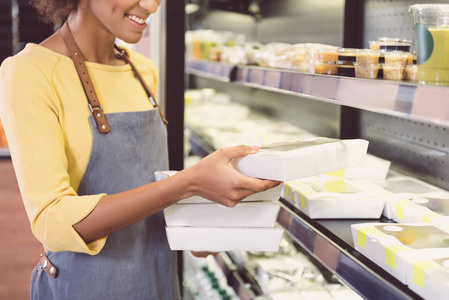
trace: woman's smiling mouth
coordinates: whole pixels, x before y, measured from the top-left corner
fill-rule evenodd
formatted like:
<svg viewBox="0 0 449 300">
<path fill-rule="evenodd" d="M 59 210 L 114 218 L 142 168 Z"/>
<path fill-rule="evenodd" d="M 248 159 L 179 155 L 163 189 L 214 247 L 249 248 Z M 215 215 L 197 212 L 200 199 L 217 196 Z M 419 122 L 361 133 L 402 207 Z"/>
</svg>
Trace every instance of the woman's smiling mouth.
<svg viewBox="0 0 449 300">
<path fill-rule="evenodd" d="M 145 23 L 146 19 L 141 18 L 134 15 L 126 14 L 126 17 L 131 20 L 135 22 L 140 25 L 146 24 Z"/>
</svg>

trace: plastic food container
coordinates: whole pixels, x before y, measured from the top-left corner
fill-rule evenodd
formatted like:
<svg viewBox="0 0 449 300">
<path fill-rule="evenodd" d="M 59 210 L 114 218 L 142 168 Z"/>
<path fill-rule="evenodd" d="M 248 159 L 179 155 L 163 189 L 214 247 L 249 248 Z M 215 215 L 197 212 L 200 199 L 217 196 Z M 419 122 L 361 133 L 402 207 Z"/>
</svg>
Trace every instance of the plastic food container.
<svg viewBox="0 0 449 300">
<path fill-rule="evenodd" d="M 347 64 L 351 63 L 356 62 L 356 53 L 357 49 L 347 48 L 339 48 L 338 51 L 338 61 L 345 62 Z"/>
<path fill-rule="evenodd" d="M 385 52 L 384 55 L 384 61 L 385 65 L 401 65 L 405 66 L 407 63 L 409 59 L 410 53 L 408 52 L 396 51 L 393 51 L 389 52 Z"/>
<path fill-rule="evenodd" d="M 334 62 L 314 62 L 314 72 L 318 74 L 324 74 L 333 75 L 337 75 L 338 71 L 337 64 Z"/>
<path fill-rule="evenodd" d="M 337 64 L 337 75 L 341 76 L 354 77 L 355 77 L 355 72 L 354 63 L 352 62 L 349 63 L 345 61 L 338 61 Z"/>
<path fill-rule="evenodd" d="M 380 50 L 379 43 L 379 41 L 377 40 L 371 40 L 373 41 L 369 41 L 370 49 L 373 50 L 377 51 Z"/>
<path fill-rule="evenodd" d="M 380 64 L 384 64 L 385 62 L 385 60 L 384 51 L 381 51 L 379 55 L 379 59 L 378 63 Z"/>
<path fill-rule="evenodd" d="M 355 77 L 362 78 L 367 78 L 374 79 L 378 77 L 378 73 L 380 65 L 379 64 L 361 63 L 356 63 L 358 62 L 354 63 L 355 73 Z"/>
<path fill-rule="evenodd" d="M 408 80 L 414 81 L 418 80 L 418 68 L 416 64 L 410 64 L 406 66 L 405 71 L 405 79 Z"/>
<path fill-rule="evenodd" d="M 413 41 L 402 38 L 396 38 L 380 37 L 378 38 L 379 46 L 379 50 L 388 52 L 391 51 L 397 51 L 410 52 L 411 42 Z"/>
<path fill-rule="evenodd" d="M 405 66 L 401 65 L 385 65 L 387 64 L 383 65 L 383 78 L 389 80 L 403 80 L 405 76 Z"/>
<path fill-rule="evenodd" d="M 333 49 L 317 49 L 314 53 L 314 61 L 317 62 L 336 62 L 338 59 L 338 54 L 337 50 Z"/>
<path fill-rule="evenodd" d="M 379 63 L 379 59 L 380 53 L 381 52 L 368 49 L 360 49 L 356 51 L 356 62 L 358 63 L 373 64 L 377 64 Z"/>
</svg>

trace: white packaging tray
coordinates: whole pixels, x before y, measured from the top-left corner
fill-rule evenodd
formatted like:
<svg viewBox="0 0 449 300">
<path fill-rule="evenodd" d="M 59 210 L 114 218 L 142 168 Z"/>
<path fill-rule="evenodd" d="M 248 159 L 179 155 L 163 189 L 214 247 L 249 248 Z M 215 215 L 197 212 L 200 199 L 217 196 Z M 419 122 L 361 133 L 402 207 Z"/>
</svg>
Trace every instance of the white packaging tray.
<svg viewBox="0 0 449 300">
<path fill-rule="evenodd" d="M 408 287 L 413 291 L 425 299 L 444 300 L 448 299 L 449 289 L 449 248 L 440 248 L 438 249 L 432 249 L 415 252 L 413 251 L 405 253 L 402 256 L 406 264 L 406 275 Z"/>
<path fill-rule="evenodd" d="M 171 250 L 209 251 L 213 252 L 230 251 L 261 251 L 274 252 L 278 251 L 284 230 L 280 228 L 241 228 L 219 227 L 166 227 L 166 231 L 169 245 Z"/>
<path fill-rule="evenodd" d="M 308 138 L 293 142 L 288 142 L 276 143 L 262 146 L 259 152 L 235 160 L 234 164 L 237 170 L 243 174 L 251 177 L 283 181 L 289 181 L 342 169 L 356 166 L 362 164 L 366 155 L 368 145 L 368 141 L 359 139 L 347 140 L 343 140 L 324 138 Z"/>
<path fill-rule="evenodd" d="M 231 208 L 218 204 L 213 203 L 199 204 L 175 204 L 163 210 L 167 226 L 213 227 L 274 227 L 280 207 L 279 202 L 265 201 L 253 202 L 238 203 L 235 207 Z"/>
<path fill-rule="evenodd" d="M 311 218 L 335 219 L 342 218 L 367 218 L 378 219 L 381 215 L 385 205 L 385 195 L 386 191 L 379 186 L 364 180 L 353 180 L 337 177 L 319 175 L 288 182 L 286 183 L 284 195 L 285 199 L 293 204 Z"/>
<path fill-rule="evenodd" d="M 384 184 L 384 188 L 392 194 L 387 199 L 386 206 L 383 215 L 388 218 L 400 223 L 430 222 L 445 223 L 449 223 L 449 192 L 420 180 L 411 177 L 403 176 L 394 176 L 387 179 Z"/>
<path fill-rule="evenodd" d="M 405 253 L 412 251 L 417 253 L 422 252 L 429 251 L 434 248 L 436 252 L 449 247 L 449 230 L 448 225 L 415 223 L 398 224 L 392 223 L 368 223 L 364 224 L 357 224 L 351 225 L 351 228 L 355 249 L 377 264 L 395 277 L 404 284 L 407 284 L 407 277 L 406 273 L 407 263 L 404 258 Z"/>
</svg>

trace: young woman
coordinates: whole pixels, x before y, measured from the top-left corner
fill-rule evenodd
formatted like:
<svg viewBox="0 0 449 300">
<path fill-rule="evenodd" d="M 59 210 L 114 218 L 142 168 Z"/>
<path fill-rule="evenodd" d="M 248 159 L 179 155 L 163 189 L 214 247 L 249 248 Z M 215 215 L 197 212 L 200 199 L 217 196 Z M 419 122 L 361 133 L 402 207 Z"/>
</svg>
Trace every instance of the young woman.
<svg viewBox="0 0 449 300">
<path fill-rule="evenodd" d="M 258 151 L 245 146 L 220 149 L 193 166 L 166 180 L 154 182 L 154 171 L 168 169 L 165 125 L 157 105 L 150 96 L 156 91 L 158 78 L 154 63 L 142 55 L 114 47 L 115 37 L 129 43 L 138 42 L 146 25 L 146 19 L 157 10 L 160 0 L 34 0 L 34 4 L 47 21 L 64 20 L 62 28 L 40 44 L 29 44 L 19 54 L 4 61 L 0 70 L 0 115 L 5 127 L 16 174 L 33 233 L 46 250 L 32 274 L 31 283 L 31 299 L 179 299 L 175 253 L 169 250 L 166 238 L 162 210 L 181 199 L 194 195 L 198 195 L 231 207 L 250 194 L 274 187 L 278 182 L 260 180 L 243 176 L 232 167 L 231 160 Z"/>
</svg>

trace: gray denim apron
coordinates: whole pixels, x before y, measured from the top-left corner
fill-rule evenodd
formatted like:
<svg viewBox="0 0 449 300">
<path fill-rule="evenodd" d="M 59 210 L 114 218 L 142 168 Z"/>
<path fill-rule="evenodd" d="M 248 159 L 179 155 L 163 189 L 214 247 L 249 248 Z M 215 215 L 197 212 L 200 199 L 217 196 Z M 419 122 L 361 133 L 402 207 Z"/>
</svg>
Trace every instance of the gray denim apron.
<svg viewBox="0 0 449 300">
<path fill-rule="evenodd" d="M 62 252 L 47 252 L 47 257 L 59 270 L 58 278 L 52 279 L 48 274 L 36 267 L 33 272 L 31 282 L 31 299 L 78 299 L 82 300 L 95 299 L 164 299 L 171 300 L 180 299 L 177 272 L 176 252 L 170 250 L 167 243 L 163 213 L 159 212 L 135 224 L 108 236 L 105 246 L 96 256 L 66 251 Z M 168 169 L 166 130 L 157 109 L 146 111 L 107 114 L 111 130 L 108 134 L 99 133 L 93 116 L 88 116 L 93 136 L 92 150 L 87 167 L 78 191 L 78 195 L 85 195 L 102 193 L 113 194 L 141 186 L 154 181 L 154 171 Z"/>
</svg>

